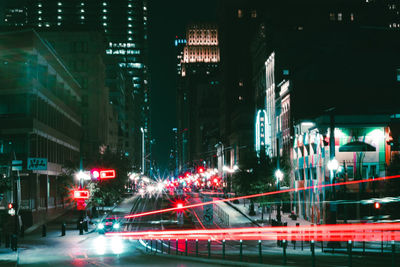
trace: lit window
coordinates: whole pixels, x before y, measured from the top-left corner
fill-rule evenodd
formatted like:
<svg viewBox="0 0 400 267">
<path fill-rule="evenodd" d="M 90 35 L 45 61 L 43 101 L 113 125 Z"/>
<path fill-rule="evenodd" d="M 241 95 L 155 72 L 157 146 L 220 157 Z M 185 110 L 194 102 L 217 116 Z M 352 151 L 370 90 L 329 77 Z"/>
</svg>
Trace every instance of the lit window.
<svg viewBox="0 0 400 267">
<path fill-rule="evenodd" d="M 83 16 L 79 17 L 82 19 L 85 19 L 85 17 Z"/>
<path fill-rule="evenodd" d="M 243 11 L 240 9 L 238 9 L 238 18 L 242 18 L 243 16 Z"/>
<path fill-rule="evenodd" d="M 40 3 L 38 3 L 38 7 L 42 7 L 42 4 Z"/>
<path fill-rule="evenodd" d="M 107 10 L 105 9 L 103 9 L 103 13 L 107 13 Z"/>
<path fill-rule="evenodd" d="M 62 6 L 62 3 L 60 2 L 58 2 L 58 6 Z"/>
<path fill-rule="evenodd" d="M 63 18 L 61 16 L 57 16 L 57 19 L 61 20 Z"/>
<path fill-rule="evenodd" d="M 130 4 L 128 4 L 128 7 L 131 8 L 133 6 Z"/>
<path fill-rule="evenodd" d="M 81 9 L 80 12 L 83 13 L 86 11 L 83 9 Z"/>
<path fill-rule="evenodd" d="M 42 14 L 42 11 L 40 10 L 39 9 L 38 14 Z"/>
<path fill-rule="evenodd" d="M 132 21 L 132 17 L 128 17 L 128 21 Z"/>
<path fill-rule="evenodd" d="M 59 14 L 60 13 L 63 11 L 60 9 L 57 10 Z"/>
<path fill-rule="evenodd" d="M 252 10 L 251 15 L 252 18 L 256 18 L 257 16 L 257 11 L 256 10 Z"/>
<path fill-rule="evenodd" d="M 38 20 L 41 21 L 43 19 L 40 17 L 38 17 Z"/>
<path fill-rule="evenodd" d="M 338 21 L 342 21 L 342 13 L 338 13 Z"/>
<path fill-rule="evenodd" d="M 128 37 L 128 41 L 132 41 L 132 38 L 130 37 Z"/>
<path fill-rule="evenodd" d="M 82 6 L 86 5 L 82 2 L 81 5 Z"/>
<path fill-rule="evenodd" d="M 50 27 L 49 23 L 46 23 L 45 25 L 46 27 Z"/>
<path fill-rule="evenodd" d="M 132 24 L 128 24 L 128 27 L 132 27 Z"/>
<path fill-rule="evenodd" d="M 107 26 L 107 23 L 103 23 L 103 26 Z"/>
<path fill-rule="evenodd" d="M 60 26 L 61 24 L 61 22 L 58 22 L 57 25 Z"/>
<path fill-rule="evenodd" d="M 105 2 L 103 2 L 103 6 L 107 6 L 107 3 Z"/>
<path fill-rule="evenodd" d="M 129 29 L 128 34 L 132 34 L 132 30 L 131 32 Z"/>
<path fill-rule="evenodd" d="M 40 27 L 42 27 L 42 24 L 40 23 L 37 25 Z"/>
<path fill-rule="evenodd" d="M 329 19 L 332 21 L 335 21 L 335 13 L 330 13 L 329 15 Z"/>
<path fill-rule="evenodd" d="M 107 18 L 107 16 L 103 16 L 103 19 L 106 20 Z"/>
<path fill-rule="evenodd" d="M 350 15 L 350 20 L 353 21 L 354 21 L 354 14 L 352 12 Z"/>
</svg>

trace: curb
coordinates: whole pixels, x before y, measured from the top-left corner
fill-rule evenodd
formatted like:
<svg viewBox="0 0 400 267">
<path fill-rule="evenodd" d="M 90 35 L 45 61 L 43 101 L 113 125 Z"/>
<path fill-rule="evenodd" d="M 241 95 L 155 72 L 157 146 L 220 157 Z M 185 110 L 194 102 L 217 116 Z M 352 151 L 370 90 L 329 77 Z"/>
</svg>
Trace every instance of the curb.
<svg viewBox="0 0 400 267">
<path fill-rule="evenodd" d="M 45 221 L 31 226 L 24 231 L 25 234 L 29 234 L 36 230 L 37 229 L 41 226 L 60 217 L 62 216 L 71 209 L 73 208 L 70 206 L 63 210 L 65 211 L 61 213 L 54 217 L 50 218 L 49 219 Z"/>
<path fill-rule="evenodd" d="M 250 220 L 250 222 L 259 227 L 261 227 L 261 225 L 259 224 L 251 218 L 246 214 L 239 209 L 229 201 L 224 202 L 226 203 L 231 207 L 240 213 L 249 220 Z"/>
</svg>

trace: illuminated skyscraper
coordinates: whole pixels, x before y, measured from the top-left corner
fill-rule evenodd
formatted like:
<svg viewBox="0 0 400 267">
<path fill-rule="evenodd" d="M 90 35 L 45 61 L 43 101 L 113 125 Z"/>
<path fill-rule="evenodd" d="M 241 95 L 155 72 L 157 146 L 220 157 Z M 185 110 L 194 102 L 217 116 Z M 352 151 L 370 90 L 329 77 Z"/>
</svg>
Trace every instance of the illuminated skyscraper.
<svg viewBox="0 0 400 267">
<path fill-rule="evenodd" d="M 219 98 L 219 63 L 220 59 L 218 43 L 218 31 L 216 25 L 196 25 L 187 26 L 186 36 L 186 40 L 179 42 L 180 38 L 176 40 L 176 45 L 181 47 L 177 53 L 180 60 L 177 71 L 179 76 L 178 89 L 178 151 L 179 165 L 180 169 L 184 169 L 190 166 L 197 165 L 202 165 L 206 162 L 212 165 L 212 156 L 215 151 L 214 147 L 219 138 L 218 122 Z"/>
<path fill-rule="evenodd" d="M 141 141 L 142 135 L 139 128 L 143 127 L 145 134 L 146 151 L 150 152 L 149 142 L 151 138 L 150 127 L 150 112 L 149 75 L 147 63 L 147 0 L 38 0 L 19 0 L 15 1 L 7 0 L 2 3 L 0 15 L 0 25 L 11 27 L 33 27 L 41 31 L 61 31 L 86 30 L 96 30 L 103 33 L 107 42 L 105 54 L 114 60 L 107 60 L 107 69 L 112 70 L 116 62 L 125 75 L 125 94 L 126 102 L 125 115 L 121 116 L 126 118 L 123 129 L 126 129 L 124 146 L 127 156 L 133 156 L 136 162 L 140 162 Z M 124 111 L 120 107 L 116 110 Z"/>
</svg>

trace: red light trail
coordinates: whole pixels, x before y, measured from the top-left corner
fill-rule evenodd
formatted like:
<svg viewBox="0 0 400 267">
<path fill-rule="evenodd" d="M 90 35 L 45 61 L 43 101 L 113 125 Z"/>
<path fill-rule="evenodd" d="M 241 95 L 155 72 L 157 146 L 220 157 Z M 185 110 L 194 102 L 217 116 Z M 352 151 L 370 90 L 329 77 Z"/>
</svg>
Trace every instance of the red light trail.
<svg viewBox="0 0 400 267">
<path fill-rule="evenodd" d="M 248 228 L 212 229 L 172 230 L 147 231 L 139 232 L 114 232 L 106 233 L 106 236 L 117 236 L 134 239 L 187 239 L 192 240 L 196 239 L 201 240 L 223 240 L 276 240 L 331 241 L 380 241 L 384 240 L 391 241 L 400 241 L 400 223 L 379 223 L 377 224 L 348 224 L 326 225 L 293 227 L 266 227 L 256 228 L 252 227 Z"/>
<path fill-rule="evenodd" d="M 132 218 L 145 216 L 162 213 L 184 209 L 193 208 L 216 203 L 221 202 L 225 202 L 243 199 L 254 198 L 259 197 L 279 194 L 291 192 L 296 191 L 302 191 L 312 189 L 346 185 L 357 184 L 371 182 L 383 181 L 392 179 L 396 179 L 400 178 L 400 175 L 393 176 L 389 176 L 385 177 L 373 178 L 362 180 L 349 181 L 345 182 L 341 182 L 333 184 L 325 184 L 296 188 L 287 189 L 276 191 L 255 194 L 251 195 L 222 199 L 206 202 L 199 203 L 188 205 L 181 207 L 177 207 L 151 211 L 138 213 L 134 214 L 126 215 L 125 218 Z"/>
</svg>

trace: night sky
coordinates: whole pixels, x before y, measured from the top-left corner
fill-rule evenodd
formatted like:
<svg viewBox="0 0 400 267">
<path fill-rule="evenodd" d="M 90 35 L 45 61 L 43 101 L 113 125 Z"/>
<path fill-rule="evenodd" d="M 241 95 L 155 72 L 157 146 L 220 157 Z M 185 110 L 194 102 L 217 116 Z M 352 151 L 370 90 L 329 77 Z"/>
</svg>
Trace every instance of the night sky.
<svg viewBox="0 0 400 267">
<path fill-rule="evenodd" d="M 153 157 L 157 162 L 162 173 L 168 165 L 169 152 L 173 145 L 173 141 L 172 128 L 177 127 L 176 112 L 176 58 L 174 46 L 174 42 L 175 36 L 185 37 L 185 29 L 187 24 L 193 22 L 202 22 L 215 21 L 216 17 L 216 0 L 180 0 L 166 1 L 158 0 L 156 1 L 149 1 L 149 57 L 151 80 L 151 113 L 153 138 L 155 139 L 155 144 L 153 147 Z"/>
</svg>

